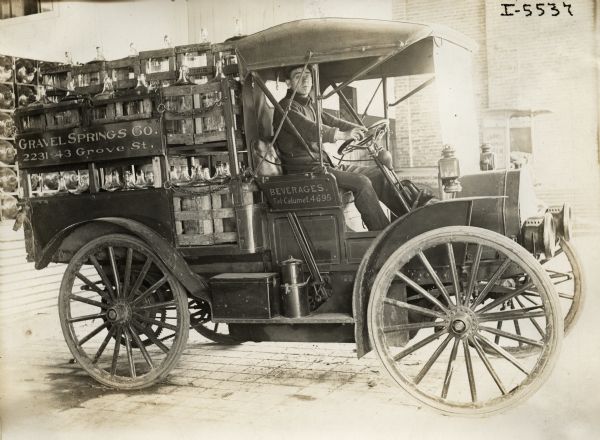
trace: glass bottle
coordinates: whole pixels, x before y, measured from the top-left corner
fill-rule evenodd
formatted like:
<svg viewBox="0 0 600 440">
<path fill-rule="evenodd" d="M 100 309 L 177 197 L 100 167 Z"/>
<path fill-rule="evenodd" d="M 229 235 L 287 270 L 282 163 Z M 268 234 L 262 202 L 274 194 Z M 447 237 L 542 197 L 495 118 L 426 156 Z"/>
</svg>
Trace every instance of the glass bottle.
<svg viewBox="0 0 600 440">
<path fill-rule="evenodd" d="M 145 173 L 145 179 L 148 187 L 154 186 L 154 171 L 152 170 L 150 170 Z"/>
<path fill-rule="evenodd" d="M 105 190 L 109 190 L 111 189 L 113 184 L 112 179 L 112 174 L 108 173 L 106 175 L 105 173 L 103 189 Z"/>
<path fill-rule="evenodd" d="M 175 85 L 182 85 L 193 84 L 193 83 L 188 77 L 189 71 L 189 67 L 186 65 L 182 65 L 179 70 L 179 76 L 176 82 L 175 81 Z"/>
<path fill-rule="evenodd" d="M 126 170 L 125 173 L 124 180 L 124 189 L 134 189 L 135 187 L 135 179 L 134 175 L 130 170 Z"/>
<path fill-rule="evenodd" d="M 148 83 L 147 85 L 145 74 L 140 73 L 138 76 L 137 80 L 137 84 L 134 90 L 139 94 L 143 93 L 147 93 L 148 89 Z"/>
<path fill-rule="evenodd" d="M 208 37 L 208 32 L 205 28 L 201 28 L 200 31 L 200 43 L 207 43 L 209 42 Z"/>
<path fill-rule="evenodd" d="M 97 46 L 96 49 L 96 54 L 95 61 L 105 61 L 105 58 L 101 46 Z"/>
<path fill-rule="evenodd" d="M 180 177 L 178 172 L 174 165 L 170 167 L 170 172 L 169 176 L 171 181 L 174 183 L 178 182 Z"/>
<path fill-rule="evenodd" d="M 120 177 L 118 172 L 116 169 L 112 171 L 112 189 L 119 189 L 123 186 L 122 185 L 120 181 Z"/>
<path fill-rule="evenodd" d="M 202 176 L 205 181 L 207 181 L 211 179 L 210 172 L 210 168 L 209 170 L 208 166 L 203 166 L 202 169 Z"/>
<path fill-rule="evenodd" d="M 200 171 L 199 166 L 195 165 L 197 166 L 192 166 L 192 169 L 191 182 L 194 184 L 201 182 L 202 180 L 201 172 Z"/>
<path fill-rule="evenodd" d="M 59 193 L 68 192 L 68 190 L 65 177 L 63 173 L 61 173 L 63 172 L 59 173 L 58 184 L 58 191 Z"/>
<path fill-rule="evenodd" d="M 79 171 L 79 182 L 77 187 L 76 190 L 77 193 L 88 191 L 89 187 L 89 172 L 86 170 L 83 170 Z"/>
<path fill-rule="evenodd" d="M 179 167 L 180 182 L 184 183 L 186 184 L 190 182 L 190 177 L 189 175 L 187 166 L 183 167 Z"/>
<path fill-rule="evenodd" d="M 222 53 L 220 52 L 219 51 L 215 59 L 215 74 L 214 81 L 218 81 L 219 80 L 225 78 L 225 75 L 223 73 L 223 68 Z"/>
<path fill-rule="evenodd" d="M 136 176 L 135 185 L 140 188 L 143 188 L 147 186 L 146 180 L 144 174 L 145 173 L 141 170 L 139 170 L 136 172 Z"/>
</svg>

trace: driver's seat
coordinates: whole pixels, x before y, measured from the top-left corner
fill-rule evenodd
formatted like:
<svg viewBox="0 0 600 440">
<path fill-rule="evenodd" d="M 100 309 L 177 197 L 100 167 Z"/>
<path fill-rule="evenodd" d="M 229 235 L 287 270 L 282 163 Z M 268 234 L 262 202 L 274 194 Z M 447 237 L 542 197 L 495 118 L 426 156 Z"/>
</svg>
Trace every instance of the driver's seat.
<svg viewBox="0 0 600 440">
<path fill-rule="evenodd" d="M 261 138 L 252 140 L 252 148 L 253 160 L 255 164 L 257 176 L 268 177 L 284 175 L 281 160 L 272 142 L 272 139 L 259 139 Z M 342 205 L 346 211 L 346 206 L 354 202 L 354 194 L 350 191 L 342 190 L 338 188 L 338 191 Z"/>
</svg>

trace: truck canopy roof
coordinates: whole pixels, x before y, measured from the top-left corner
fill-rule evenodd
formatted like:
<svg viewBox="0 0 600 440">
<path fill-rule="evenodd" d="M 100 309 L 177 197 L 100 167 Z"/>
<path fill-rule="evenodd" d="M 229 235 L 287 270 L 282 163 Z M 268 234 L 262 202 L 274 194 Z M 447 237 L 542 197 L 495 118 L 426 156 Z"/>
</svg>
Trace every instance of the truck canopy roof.
<svg viewBox="0 0 600 440">
<path fill-rule="evenodd" d="M 379 57 L 400 49 L 395 55 L 372 71 L 365 77 L 388 76 L 400 76 L 433 72 L 433 46 L 439 47 L 447 42 L 469 51 L 476 51 L 476 43 L 459 33 L 443 26 L 404 22 L 363 19 L 321 18 L 288 22 L 239 39 L 233 43 L 248 70 L 261 70 L 261 76 L 268 78 L 275 78 L 282 67 L 304 64 L 307 60 L 307 54 L 310 53 L 310 62 L 321 64 L 321 74 L 331 80 L 342 80 L 375 61 Z"/>
</svg>

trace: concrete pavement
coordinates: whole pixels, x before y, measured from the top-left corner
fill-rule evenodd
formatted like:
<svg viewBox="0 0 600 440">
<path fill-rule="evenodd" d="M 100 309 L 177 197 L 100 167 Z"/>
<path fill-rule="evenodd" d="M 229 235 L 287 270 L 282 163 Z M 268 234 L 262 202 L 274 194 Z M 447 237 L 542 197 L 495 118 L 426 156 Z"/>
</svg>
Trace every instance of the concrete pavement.
<svg viewBox="0 0 600 440">
<path fill-rule="evenodd" d="M 0 323 L 0 398 L 3 439 L 140 438 L 195 439 L 210 435 L 226 438 L 394 438 L 436 439 L 449 438 L 592 439 L 600 434 L 600 380 L 600 341 L 596 318 L 600 312 L 600 301 L 594 287 L 600 279 L 598 237 L 587 237 L 577 243 L 583 257 L 588 281 L 588 298 L 584 312 L 577 326 L 565 341 L 558 365 L 550 379 L 531 399 L 501 415 L 485 418 L 446 417 L 420 406 L 390 380 L 373 354 L 357 361 L 352 344 L 246 343 L 236 346 L 218 346 L 193 333 L 179 365 L 164 382 L 149 389 L 136 392 L 122 392 L 105 388 L 89 378 L 72 360 L 61 333 L 56 308 L 25 312 Z"/>
</svg>

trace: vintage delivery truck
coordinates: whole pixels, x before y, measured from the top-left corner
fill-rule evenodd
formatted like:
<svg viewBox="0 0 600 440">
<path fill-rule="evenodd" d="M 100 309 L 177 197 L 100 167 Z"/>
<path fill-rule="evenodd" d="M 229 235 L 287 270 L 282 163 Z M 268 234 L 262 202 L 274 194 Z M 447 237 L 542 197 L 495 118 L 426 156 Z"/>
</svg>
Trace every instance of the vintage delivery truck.
<svg viewBox="0 0 600 440">
<path fill-rule="evenodd" d="M 83 66 L 58 66 L 44 74 L 60 97 L 18 111 L 17 150 L 24 196 L 18 222 L 24 226 L 28 256 L 39 270 L 56 261 L 67 265 L 58 297 L 59 315 L 66 342 L 77 363 L 101 384 L 122 389 L 139 389 L 159 382 L 172 370 L 185 347 L 190 328 L 219 343 L 251 341 L 355 342 L 359 358 L 373 350 L 393 379 L 419 401 L 447 413 L 495 413 L 523 399 L 545 382 L 558 356 L 564 326 L 571 327 L 582 301 L 582 275 L 571 244 L 571 219 L 569 207 L 539 208 L 524 170 L 498 170 L 461 177 L 452 148 L 446 147 L 439 165 L 440 199 L 423 204 L 421 188 L 397 178 L 386 151 L 393 148 L 392 107 L 435 82 L 467 80 L 441 68 L 469 61 L 473 43 L 451 30 L 423 24 L 355 19 L 317 19 L 292 22 L 220 44 L 202 44 L 152 51 L 113 62 L 96 61 Z M 362 140 L 343 143 L 338 152 L 342 159 L 351 152 L 368 159 L 384 173 L 407 212 L 381 231 L 356 230 L 347 224 L 352 194 L 341 190 L 325 165 L 304 174 L 282 174 L 276 146 L 282 125 L 305 143 L 278 102 L 273 86 L 287 66 L 300 66 L 313 76 L 317 122 L 326 101 L 337 94 L 343 110 L 368 131 Z M 377 81 L 386 120 L 367 124 L 343 92 L 361 81 Z M 425 81 L 391 103 L 389 86 L 399 79 L 420 75 Z M 281 126 L 273 127 L 273 112 L 283 115 Z M 442 144 L 429 146 L 441 154 Z M 454 134 L 465 135 L 458 125 Z"/>
</svg>

